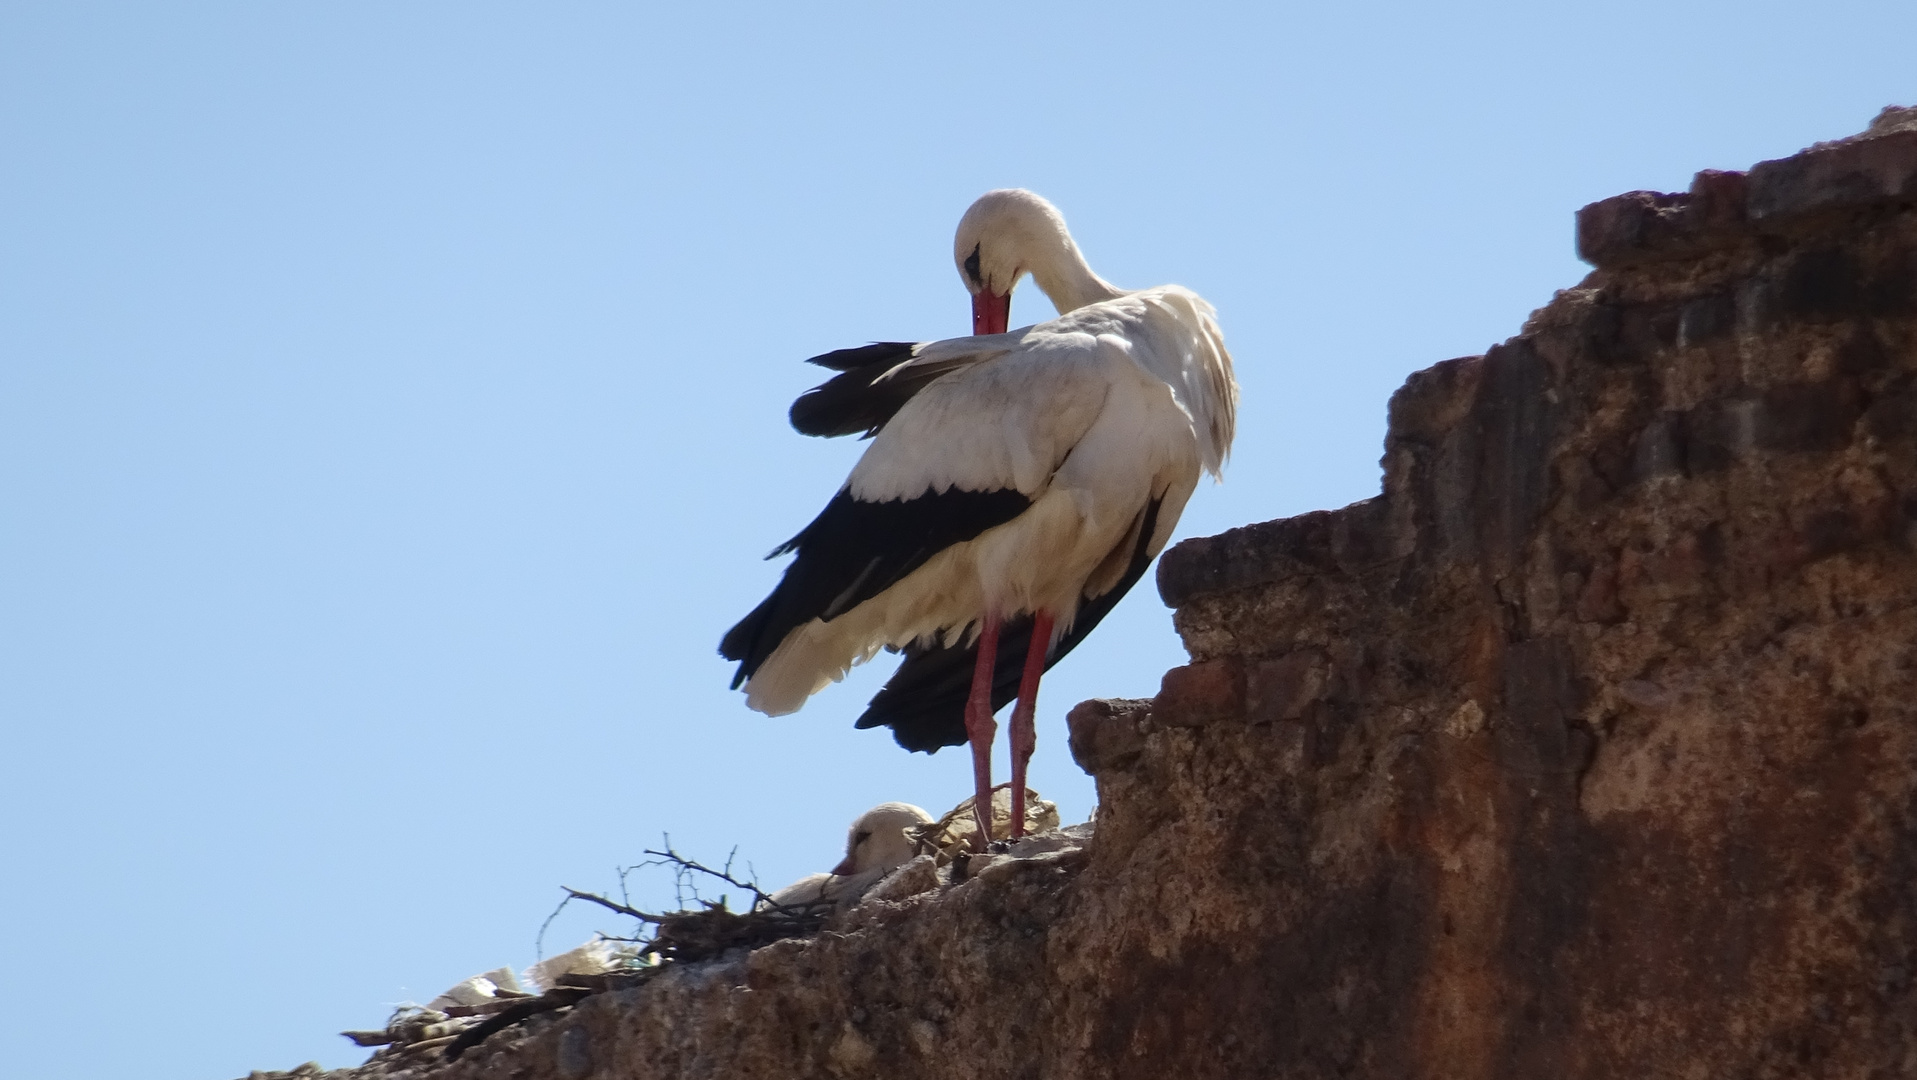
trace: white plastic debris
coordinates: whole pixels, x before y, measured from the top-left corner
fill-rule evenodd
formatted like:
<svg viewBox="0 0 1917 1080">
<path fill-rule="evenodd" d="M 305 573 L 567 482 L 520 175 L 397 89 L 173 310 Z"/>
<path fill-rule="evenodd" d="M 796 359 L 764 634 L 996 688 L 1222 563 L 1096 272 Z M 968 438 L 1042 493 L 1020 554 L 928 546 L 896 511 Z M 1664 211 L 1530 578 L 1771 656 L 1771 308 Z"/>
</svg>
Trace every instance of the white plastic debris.
<svg viewBox="0 0 1917 1080">
<path fill-rule="evenodd" d="M 495 999 L 501 990 L 516 994 L 522 991 L 511 967 L 503 967 L 461 981 L 444 992 L 427 1005 L 428 1009 L 443 1010 L 451 1006 L 476 1006 Z"/>
<path fill-rule="evenodd" d="M 570 951 L 542 960 L 528 967 L 524 973 L 524 981 L 536 991 L 543 992 L 559 986 L 559 977 L 566 975 L 598 975 L 620 969 L 637 951 L 629 944 L 602 938 L 597 938 Z"/>
</svg>

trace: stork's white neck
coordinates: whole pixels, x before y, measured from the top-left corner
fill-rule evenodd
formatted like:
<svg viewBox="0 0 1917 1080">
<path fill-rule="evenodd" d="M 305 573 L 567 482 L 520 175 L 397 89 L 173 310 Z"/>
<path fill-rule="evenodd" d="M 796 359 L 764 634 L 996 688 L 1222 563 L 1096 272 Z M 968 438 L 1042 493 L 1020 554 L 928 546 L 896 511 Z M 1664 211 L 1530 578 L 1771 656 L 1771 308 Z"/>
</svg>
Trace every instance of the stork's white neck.
<svg viewBox="0 0 1917 1080">
<path fill-rule="evenodd" d="M 1034 258 L 1028 267 L 1035 283 L 1051 300 L 1059 313 L 1064 314 L 1086 305 L 1116 298 L 1125 293 L 1092 271 L 1069 234 L 1061 234 L 1063 244 L 1034 254 L 1048 257 Z"/>
</svg>

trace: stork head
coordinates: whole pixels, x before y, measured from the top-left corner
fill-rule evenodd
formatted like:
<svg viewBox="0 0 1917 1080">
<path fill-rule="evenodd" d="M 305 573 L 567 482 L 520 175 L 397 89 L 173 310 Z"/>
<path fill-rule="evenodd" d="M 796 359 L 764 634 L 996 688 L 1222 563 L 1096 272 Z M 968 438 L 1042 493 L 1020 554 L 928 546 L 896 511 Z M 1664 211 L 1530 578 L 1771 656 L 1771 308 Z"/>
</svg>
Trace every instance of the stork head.
<svg viewBox="0 0 1917 1080">
<path fill-rule="evenodd" d="M 830 872 L 834 875 L 847 877 L 874 871 L 891 870 L 909 861 L 915 856 L 914 843 L 906 831 L 933 821 L 926 811 L 910 804 L 890 802 L 874 807 L 856 820 L 849 830 L 844 860 Z"/>
<path fill-rule="evenodd" d="M 1024 189 L 998 189 L 981 196 L 965 213 L 955 235 L 954 257 L 963 280 L 973 296 L 974 334 L 1001 334 L 1008 328 L 1010 296 L 1021 276 L 1032 272 L 1045 288 L 1050 271 L 1061 264 L 1082 263 L 1060 212 L 1042 197 Z"/>
<path fill-rule="evenodd" d="M 1020 277 L 1029 272 L 1062 315 L 1087 304 L 1122 296 L 1124 292 L 1094 274 L 1077 248 L 1058 209 L 1041 197 L 1024 189 L 998 189 L 981 196 L 962 217 L 955 237 L 954 255 L 960 274 L 973 298 L 975 334 L 1003 333 L 1008 327 L 1010 296 Z"/>
</svg>

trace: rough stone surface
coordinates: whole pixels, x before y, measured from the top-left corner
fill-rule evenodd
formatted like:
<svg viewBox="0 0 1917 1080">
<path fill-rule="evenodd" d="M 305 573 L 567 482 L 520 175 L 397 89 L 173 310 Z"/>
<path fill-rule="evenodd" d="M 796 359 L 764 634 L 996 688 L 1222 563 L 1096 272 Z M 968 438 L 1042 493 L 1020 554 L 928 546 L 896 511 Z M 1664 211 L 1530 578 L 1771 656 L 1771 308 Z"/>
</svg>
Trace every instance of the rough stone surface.
<svg viewBox="0 0 1917 1080">
<path fill-rule="evenodd" d="M 1449 361 L 1413 376 L 1391 401 L 1383 494 L 1360 504 L 1187 542 L 1164 556 L 1158 580 L 1192 656 L 1152 702 L 1087 703 L 1071 715 L 1072 748 L 1100 786 L 1091 844 L 991 863 L 963 883 L 864 905 L 827 933 L 684 969 L 501 1034 L 452 1067 L 415 1066 L 408 1076 L 617 1078 L 1876 1077 L 1917 1076 L 1917 208 L 1917 135 L 1891 131 L 1734 174 L 1706 174 L 1687 196 L 1624 196 L 1584 211 L 1579 238 L 1598 269 L 1486 355 Z"/>
<path fill-rule="evenodd" d="M 1893 212 L 1917 197 L 1917 108 L 1886 108 L 1864 133 L 1818 145 L 1792 157 L 1758 163 L 1748 174 L 1710 170 L 1698 173 L 1688 193 L 1630 192 L 1586 206 L 1577 216 L 1577 246 L 1580 257 L 1600 268 L 1616 269 L 1640 262 L 1668 259 L 1696 259 L 1712 249 L 1734 250 L 1743 244 L 1773 243 L 1835 224 L 1820 219 L 1825 212 L 1853 216 L 1874 211 Z"/>
</svg>

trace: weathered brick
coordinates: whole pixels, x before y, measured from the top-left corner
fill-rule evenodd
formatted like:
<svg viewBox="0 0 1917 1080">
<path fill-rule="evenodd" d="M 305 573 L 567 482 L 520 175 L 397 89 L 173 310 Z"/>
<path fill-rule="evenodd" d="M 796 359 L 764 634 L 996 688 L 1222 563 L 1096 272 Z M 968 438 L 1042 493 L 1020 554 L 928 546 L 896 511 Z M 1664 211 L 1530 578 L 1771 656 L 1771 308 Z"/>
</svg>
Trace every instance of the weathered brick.
<svg viewBox="0 0 1917 1080">
<path fill-rule="evenodd" d="M 1503 713 L 1493 726 L 1501 761 L 1508 767 L 1528 772 L 1574 772 L 1583 766 L 1591 748 L 1582 732 L 1576 734 L 1568 721 L 1580 709 L 1583 692 L 1573 669 L 1572 652 L 1563 640 L 1549 637 L 1516 642 L 1506 650 L 1503 668 Z"/>
<path fill-rule="evenodd" d="M 1756 433 L 1758 445 L 1767 450 L 1794 452 L 1836 450 L 1848 444 L 1855 423 L 1862 411 L 1860 396 L 1854 386 L 1847 382 L 1827 381 L 1819 383 L 1795 383 L 1772 388 L 1764 394 Z"/>
<path fill-rule="evenodd" d="M 1603 366 L 1642 363 L 1642 357 L 1634 353 L 1624 340 L 1624 322 L 1619 303 L 1601 294 L 1577 310 L 1576 317 L 1567 324 L 1547 326 L 1538 332 L 1537 342 L 1540 352 L 1554 359 L 1574 364 L 1592 363 Z"/>
<path fill-rule="evenodd" d="M 1390 504 L 1385 497 L 1379 496 L 1352 504 L 1339 511 L 1333 519 L 1331 533 L 1332 552 L 1340 568 L 1350 573 L 1360 572 L 1408 555 L 1415 542 L 1415 537 L 1407 534 L 1409 528 L 1392 518 Z"/>
<path fill-rule="evenodd" d="M 1578 212 L 1576 234 L 1578 256 L 1593 265 L 1606 268 L 1619 267 L 1636 262 L 1677 257 L 1695 252 L 1745 220 L 1746 180 L 1742 173 L 1708 170 L 1695 176 L 1690 192 L 1679 194 L 1639 190 L 1589 204 Z"/>
<path fill-rule="evenodd" d="M 1245 677 L 1242 664 L 1234 657 L 1196 662 L 1168 670 L 1163 677 L 1159 694 L 1153 700 L 1153 717 L 1155 722 L 1168 727 L 1200 726 L 1220 720 L 1243 717 L 1245 702 Z"/>
<path fill-rule="evenodd" d="M 1246 700 L 1247 718 L 1253 722 L 1264 722 L 1299 719 L 1311 703 L 1319 699 L 1325 689 L 1328 670 L 1326 658 L 1316 650 L 1300 650 L 1277 658 L 1258 661 L 1247 672 Z"/>
<path fill-rule="evenodd" d="M 1761 333 L 1788 322 L 1829 323 L 1861 317 L 1879 318 L 1908 316 L 1917 312 L 1917 252 L 1905 250 L 1875 251 L 1828 245 L 1792 253 L 1744 283 L 1739 290 L 1740 311 L 1749 321 L 1748 330 Z"/>
<path fill-rule="evenodd" d="M 1682 474 L 1685 470 L 1685 446 L 1683 438 L 1684 414 L 1673 411 L 1668 411 L 1658 415 L 1640 434 L 1635 444 L 1632 460 L 1632 477 L 1640 482 L 1661 476 Z"/>
<path fill-rule="evenodd" d="M 1892 199 L 1917 197 L 1917 132 L 1901 132 L 1879 137 L 1850 141 L 1755 165 L 1749 172 L 1748 208 L 1751 219 L 1762 222 L 1836 208 L 1855 207 Z"/>
<path fill-rule="evenodd" d="M 1729 229 L 1742 225 L 1748 217 L 1749 176 L 1744 172 L 1706 169 L 1695 174 L 1689 192 L 1688 210 L 1692 227 L 1701 231 Z"/>
<path fill-rule="evenodd" d="M 1130 764 L 1144 749 L 1146 742 L 1145 727 L 1150 718 L 1152 702 L 1148 699 L 1092 699 L 1075 705 L 1067 714 L 1070 750 L 1074 759 L 1085 772 L 1095 777 Z"/>
<path fill-rule="evenodd" d="M 1694 346 L 1729 333 L 1735 327 L 1736 305 L 1734 296 L 1728 293 L 1715 293 L 1688 301 L 1679 314 L 1677 344 L 1684 346 Z"/>
<path fill-rule="evenodd" d="M 1686 413 L 1682 427 L 1683 454 L 1687 473 L 1696 476 L 1726 469 L 1755 450 L 1761 404 L 1758 399 L 1740 394 L 1700 405 Z"/>
<path fill-rule="evenodd" d="M 1388 439 L 1429 444 L 1437 443 L 1470 410 L 1483 370 L 1483 357 L 1471 356 L 1445 361 L 1410 375 L 1402 386 L 1392 394 L 1387 407 Z"/>
<path fill-rule="evenodd" d="M 1536 354 L 1528 340 L 1519 337 L 1494 348 L 1485 355 L 1485 376 L 1471 418 L 1479 433 L 1477 460 L 1459 460 L 1453 467 L 1471 469 L 1478 498 L 1477 554 L 1490 557 L 1499 566 L 1516 561 L 1536 520 L 1555 493 L 1555 472 L 1536 448 L 1550 445 L 1556 436 L 1562 407 L 1549 366 Z"/>
<path fill-rule="evenodd" d="M 1186 540 L 1166 551 L 1158 563 L 1157 582 L 1160 594 L 1167 606 L 1178 607 L 1201 595 L 1281 581 L 1301 575 L 1337 571 L 1338 565 L 1331 539 L 1336 511 L 1319 511 L 1292 518 L 1246 526 L 1214 536 Z"/>
<path fill-rule="evenodd" d="M 1775 288 L 1767 294 L 1770 304 L 1766 313 L 1773 322 L 1788 319 L 1834 320 L 1856 313 L 1860 308 L 1863 295 L 1860 270 L 1855 254 L 1840 248 L 1833 247 L 1802 252 L 1786 259 L 1777 276 Z"/>
</svg>

